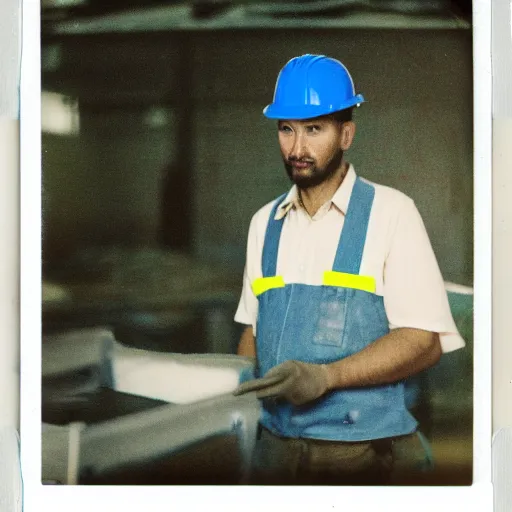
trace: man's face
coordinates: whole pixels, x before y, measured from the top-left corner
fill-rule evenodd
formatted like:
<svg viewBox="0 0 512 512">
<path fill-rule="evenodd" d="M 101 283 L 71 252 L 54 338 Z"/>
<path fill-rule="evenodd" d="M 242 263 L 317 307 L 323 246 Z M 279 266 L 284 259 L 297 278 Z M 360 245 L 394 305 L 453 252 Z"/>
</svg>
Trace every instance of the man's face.
<svg viewBox="0 0 512 512">
<path fill-rule="evenodd" d="M 322 117 L 314 119 L 286 121 L 282 120 L 278 122 L 279 142 L 286 171 L 291 180 L 301 188 L 305 189 L 316 186 L 331 177 L 342 164 L 343 151 L 342 144 L 342 124 L 328 117 Z"/>
</svg>

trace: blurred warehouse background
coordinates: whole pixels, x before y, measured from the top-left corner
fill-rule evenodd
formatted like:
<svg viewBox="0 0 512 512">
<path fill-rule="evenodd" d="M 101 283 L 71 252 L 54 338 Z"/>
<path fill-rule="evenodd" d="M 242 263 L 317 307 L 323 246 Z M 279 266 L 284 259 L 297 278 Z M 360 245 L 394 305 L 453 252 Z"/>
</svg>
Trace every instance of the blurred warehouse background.
<svg viewBox="0 0 512 512">
<path fill-rule="evenodd" d="M 103 355 L 84 357 L 84 362 L 51 370 L 52 355 L 89 343 L 96 331 L 104 342 L 106 328 L 122 346 L 172 354 L 219 354 L 234 355 L 240 329 L 232 322 L 241 289 L 247 231 L 253 212 L 290 187 L 279 156 L 275 126 L 261 115 L 262 108 L 271 101 L 277 72 L 290 57 L 305 53 L 323 53 L 343 60 L 368 103 L 356 111 L 357 137 L 347 157 L 363 177 L 400 189 L 413 198 L 422 214 L 446 282 L 455 318 L 468 347 L 448 356 L 424 378 L 422 414 L 441 468 L 435 484 L 471 483 L 472 421 L 473 132 L 471 1 L 465 0 L 310 0 L 306 1 L 198 0 L 186 3 L 155 1 L 42 0 L 43 290 L 43 380 L 43 394 L 69 396 L 73 389 L 94 392 L 98 381 L 84 377 L 83 368 L 103 364 Z M 42 405 L 44 423 L 66 425 L 70 417 L 56 419 L 55 407 Z M 88 419 L 74 411 L 81 423 Z"/>
</svg>

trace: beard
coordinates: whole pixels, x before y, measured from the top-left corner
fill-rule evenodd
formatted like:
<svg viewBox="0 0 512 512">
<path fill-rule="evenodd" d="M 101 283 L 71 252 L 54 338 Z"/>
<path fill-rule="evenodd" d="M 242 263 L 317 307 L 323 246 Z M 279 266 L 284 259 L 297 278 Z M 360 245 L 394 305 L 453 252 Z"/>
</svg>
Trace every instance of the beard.
<svg viewBox="0 0 512 512">
<path fill-rule="evenodd" d="M 331 178 L 340 167 L 343 159 L 343 151 L 339 148 L 325 167 L 317 167 L 311 159 L 307 157 L 301 158 L 290 158 L 284 161 L 286 172 L 291 181 L 297 185 L 301 189 L 307 189 L 317 186 Z M 293 162 L 311 162 L 312 166 L 309 170 L 308 174 L 303 174 L 297 171 L 293 166 Z"/>
</svg>

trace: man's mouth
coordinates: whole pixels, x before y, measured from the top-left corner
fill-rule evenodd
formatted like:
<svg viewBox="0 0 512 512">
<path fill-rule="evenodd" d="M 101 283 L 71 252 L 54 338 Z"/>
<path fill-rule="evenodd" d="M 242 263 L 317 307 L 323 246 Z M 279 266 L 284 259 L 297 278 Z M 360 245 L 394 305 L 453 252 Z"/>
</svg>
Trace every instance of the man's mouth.
<svg viewBox="0 0 512 512">
<path fill-rule="evenodd" d="M 289 164 L 294 168 L 300 170 L 308 169 L 309 168 L 313 166 L 313 162 L 305 161 L 293 161 Z"/>
</svg>

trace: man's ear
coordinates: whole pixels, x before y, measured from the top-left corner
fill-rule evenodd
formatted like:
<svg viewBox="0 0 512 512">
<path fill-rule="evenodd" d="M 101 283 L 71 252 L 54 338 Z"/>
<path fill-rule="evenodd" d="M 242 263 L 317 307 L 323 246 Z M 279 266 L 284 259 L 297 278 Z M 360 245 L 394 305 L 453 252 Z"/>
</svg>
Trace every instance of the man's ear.
<svg viewBox="0 0 512 512">
<path fill-rule="evenodd" d="M 354 121 L 348 121 L 344 122 L 341 128 L 340 141 L 340 148 L 344 151 L 348 150 L 351 146 L 355 136 L 356 128 Z"/>
</svg>

